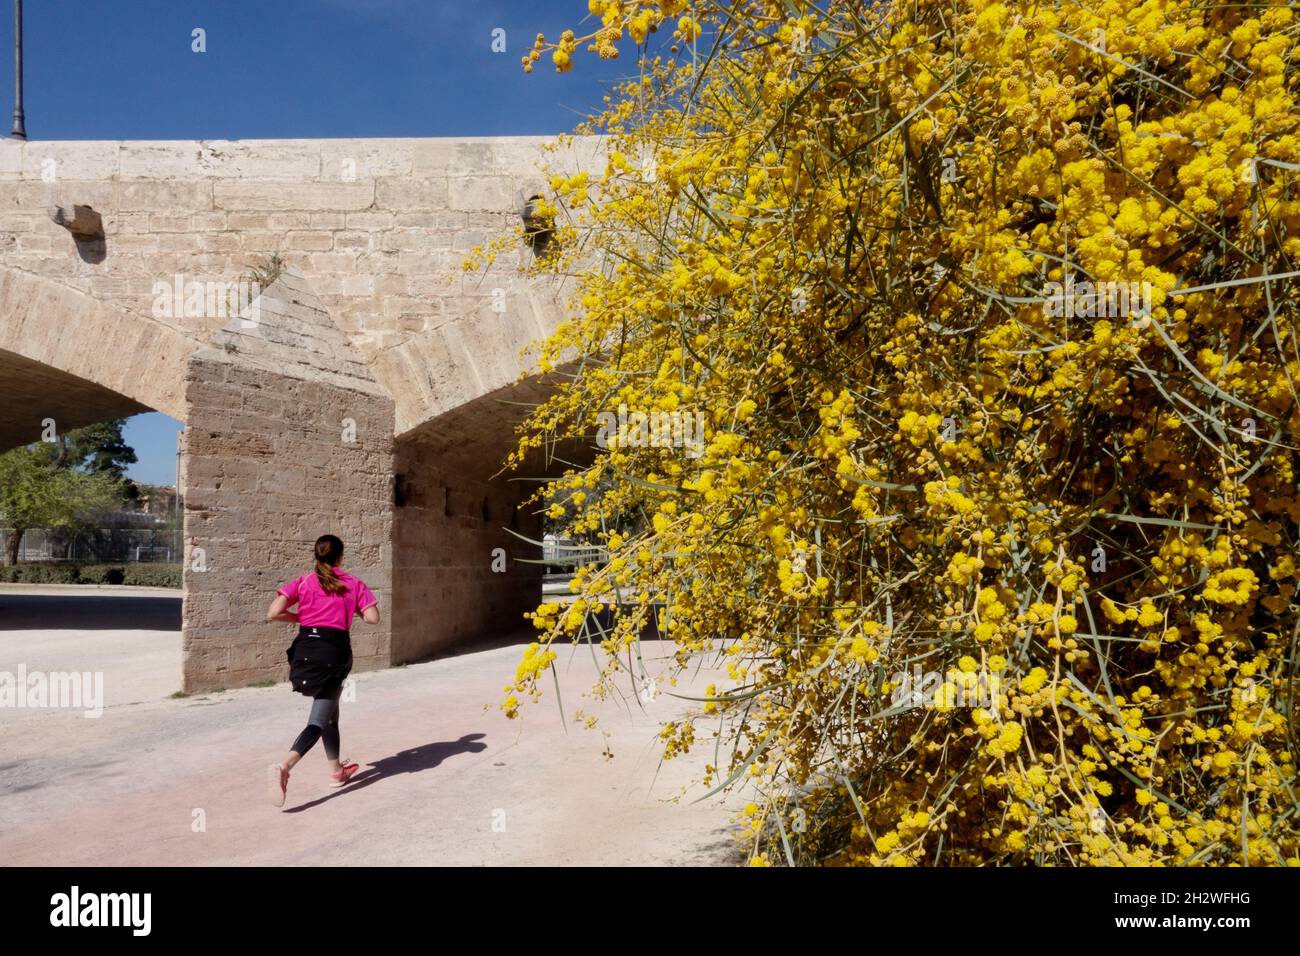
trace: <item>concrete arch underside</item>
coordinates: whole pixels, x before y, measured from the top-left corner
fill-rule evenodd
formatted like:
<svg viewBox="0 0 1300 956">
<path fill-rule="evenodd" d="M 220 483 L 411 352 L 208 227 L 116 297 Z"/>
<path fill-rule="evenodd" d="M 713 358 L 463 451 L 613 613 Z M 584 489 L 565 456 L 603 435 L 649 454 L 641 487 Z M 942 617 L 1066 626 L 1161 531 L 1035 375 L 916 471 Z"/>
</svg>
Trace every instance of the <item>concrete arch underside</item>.
<svg viewBox="0 0 1300 956">
<path fill-rule="evenodd" d="M 197 348 L 198 341 L 147 318 L 103 302 L 51 280 L 0 266 L 0 450 L 39 440 L 49 419 L 59 432 L 152 409 L 183 419 L 183 384 L 187 356 Z"/>
</svg>

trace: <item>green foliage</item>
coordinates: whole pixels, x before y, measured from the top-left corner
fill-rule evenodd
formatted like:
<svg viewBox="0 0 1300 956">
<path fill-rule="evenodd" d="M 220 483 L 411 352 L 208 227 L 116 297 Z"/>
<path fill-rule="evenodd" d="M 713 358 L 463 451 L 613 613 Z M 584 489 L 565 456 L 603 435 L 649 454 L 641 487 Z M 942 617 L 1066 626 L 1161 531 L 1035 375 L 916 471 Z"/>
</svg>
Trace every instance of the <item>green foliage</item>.
<svg viewBox="0 0 1300 956">
<path fill-rule="evenodd" d="M 123 421 L 117 420 L 70 431 L 53 442 L 40 442 L 0 454 L 0 524 L 12 529 L 5 558 L 10 565 L 16 563 L 22 534 L 30 528 L 58 528 L 73 529 L 85 526 L 88 518 L 98 513 L 111 510 L 137 494 L 135 487 L 125 478 L 125 468 L 137 460 L 134 452 L 122 439 Z"/>
<path fill-rule="evenodd" d="M 75 564 L 23 563 L 0 566 L 0 582 L 7 583 L 42 584 L 75 584 L 80 582 L 79 569 Z"/>
<path fill-rule="evenodd" d="M 17 532 L 36 527 L 51 528 L 75 528 L 90 514 L 111 509 L 122 500 L 121 483 L 110 474 L 84 472 L 59 465 L 57 445 L 38 444 L 0 454 L 0 514 L 5 524 Z"/>
<path fill-rule="evenodd" d="M 59 464 L 64 467 L 71 467 L 94 474 L 108 475 L 124 486 L 128 485 L 126 474 L 127 467 L 139 461 L 133 448 L 125 443 L 123 432 L 125 419 L 100 423 L 73 430 L 60 437 L 56 443 L 59 448 Z M 134 498 L 134 489 L 126 493 Z"/>
<path fill-rule="evenodd" d="M 115 564 L 79 564 L 72 562 L 26 562 L 0 568 L 0 583 L 50 584 L 121 584 L 129 586 L 177 588 L 182 587 L 182 567 L 178 564 L 129 563 Z"/>
</svg>

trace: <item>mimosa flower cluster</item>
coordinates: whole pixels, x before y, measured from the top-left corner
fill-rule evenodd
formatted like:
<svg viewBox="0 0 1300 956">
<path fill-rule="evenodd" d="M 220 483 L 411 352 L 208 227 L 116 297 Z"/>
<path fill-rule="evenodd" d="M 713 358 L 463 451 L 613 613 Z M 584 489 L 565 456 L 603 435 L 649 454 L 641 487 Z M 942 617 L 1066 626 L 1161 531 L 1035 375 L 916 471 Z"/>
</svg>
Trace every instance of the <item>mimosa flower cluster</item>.
<svg viewBox="0 0 1300 956">
<path fill-rule="evenodd" d="M 532 418 L 519 454 L 564 437 L 592 444 L 592 462 L 547 485 L 541 501 L 566 535 L 602 544 L 611 560 L 574 573 L 575 602 L 537 611 L 538 638 L 509 691 L 508 710 L 541 693 L 551 644 L 590 639 L 605 663 L 600 693 L 637 688 L 636 643 L 649 623 L 670 639 L 683 669 L 703 658 L 727 673 L 692 717 L 663 727 L 664 755 L 721 747 L 704 784 L 753 792 L 741 823 L 757 864 L 1300 865 L 1296 768 L 1298 613 L 1297 275 L 1300 270 L 1300 126 L 1296 11 L 1285 2 L 1229 5 L 1167 0 L 1043 4 L 1021 0 L 915 0 L 906 4 L 591 0 L 597 31 L 538 46 L 566 70 L 588 45 L 604 57 L 637 43 L 640 70 L 585 129 L 607 134 L 604 175 L 551 170 L 560 253 L 541 268 L 581 271 L 571 316 L 544 347 L 543 366 L 573 372 Z M 619 407 L 702 416 L 701 451 L 592 442 L 602 411 Z M 946 676 L 936 700 L 952 700 L 978 675 L 996 676 L 988 707 L 891 707 L 891 678 L 919 668 Z M 1117 312 L 1044 308 L 1055 290 L 1085 284 L 1142 290 Z M 613 627 L 594 631 L 592 613 L 613 609 Z"/>
</svg>

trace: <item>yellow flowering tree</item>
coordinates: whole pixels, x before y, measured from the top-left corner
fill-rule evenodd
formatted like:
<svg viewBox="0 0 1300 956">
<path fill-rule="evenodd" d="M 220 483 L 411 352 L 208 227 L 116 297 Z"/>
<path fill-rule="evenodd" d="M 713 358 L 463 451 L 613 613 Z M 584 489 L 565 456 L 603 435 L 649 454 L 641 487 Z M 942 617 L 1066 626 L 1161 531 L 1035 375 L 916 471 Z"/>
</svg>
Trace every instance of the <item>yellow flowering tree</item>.
<svg viewBox="0 0 1300 956">
<path fill-rule="evenodd" d="M 637 641 L 650 625 L 671 640 L 680 666 L 720 659 L 730 678 L 662 734 L 667 757 L 720 734 L 725 757 L 704 782 L 714 788 L 750 785 L 760 795 L 744 812 L 755 864 L 1300 864 L 1296 789 L 1297 521 L 1297 286 L 1300 228 L 1296 18 L 1287 3 L 1220 5 L 1161 0 L 860 3 L 762 0 L 590 0 L 593 29 L 539 42 L 524 61 L 569 70 L 584 49 L 608 58 L 635 41 L 641 67 L 585 129 L 607 136 L 603 175 L 552 170 L 558 249 L 537 268 L 579 273 L 571 316 L 544 347 L 543 365 L 569 373 L 522 434 L 519 456 L 560 437 L 586 440 L 593 457 L 544 489 L 542 503 L 571 536 L 601 542 L 610 560 L 576 569 L 573 604 L 546 604 L 534 615 L 539 634 L 508 691 L 510 713 L 539 693 L 557 640 L 593 640 L 604 651 L 601 690 L 639 679 Z M 681 422 L 703 423 L 694 445 Z"/>
</svg>

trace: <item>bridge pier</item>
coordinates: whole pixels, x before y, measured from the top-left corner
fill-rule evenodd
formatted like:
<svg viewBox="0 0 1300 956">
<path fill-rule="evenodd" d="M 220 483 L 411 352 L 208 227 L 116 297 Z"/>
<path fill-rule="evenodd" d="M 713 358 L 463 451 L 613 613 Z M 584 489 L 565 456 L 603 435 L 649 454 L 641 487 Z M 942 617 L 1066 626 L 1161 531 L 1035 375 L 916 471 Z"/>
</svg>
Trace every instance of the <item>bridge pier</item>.
<svg viewBox="0 0 1300 956">
<path fill-rule="evenodd" d="M 490 395 L 395 441 L 393 405 L 300 274 L 291 269 L 262 293 L 256 322 L 237 317 L 189 360 L 185 384 L 187 430 L 183 473 L 185 554 L 183 628 L 183 689 L 192 692 L 286 678 L 291 627 L 264 622 L 277 585 L 310 570 L 310 546 L 320 534 L 335 533 L 346 542 L 344 566 L 367 582 L 379 598 L 385 621 L 378 627 L 356 626 L 352 637 L 357 671 L 426 658 L 470 639 L 522 629 L 522 613 L 535 607 L 541 595 L 541 566 L 520 559 L 539 557 L 540 517 L 520 502 L 534 486 L 496 476 L 515 417 Z"/>
<path fill-rule="evenodd" d="M 366 581 L 387 608 L 392 594 L 393 462 L 394 407 L 299 274 L 289 271 L 262 294 L 257 322 L 236 318 L 214 338 L 214 346 L 191 355 L 186 378 L 187 429 L 183 471 L 185 555 L 183 629 L 183 688 L 188 692 L 286 678 L 285 651 L 292 635 L 290 626 L 265 623 L 265 611 L 280 583 L 310 571 L 311 546 L 320 534 L 334 533 L 345 541 L 344 567 Z M 374 669 L 391 663 L 391 614 L 379 627 L 357 626 L 353 640 L 356 670 Z"/>
</svg>

